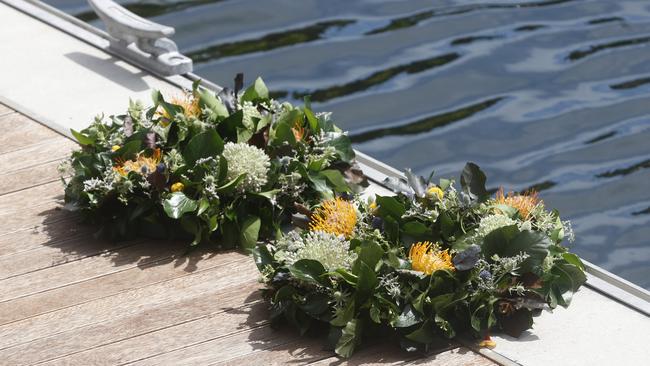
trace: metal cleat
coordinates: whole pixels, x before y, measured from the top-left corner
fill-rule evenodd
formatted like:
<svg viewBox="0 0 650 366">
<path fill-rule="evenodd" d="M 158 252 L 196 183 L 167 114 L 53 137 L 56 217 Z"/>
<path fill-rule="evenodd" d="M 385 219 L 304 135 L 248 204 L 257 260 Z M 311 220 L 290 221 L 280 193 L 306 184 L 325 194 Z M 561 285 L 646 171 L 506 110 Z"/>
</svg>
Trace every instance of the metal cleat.
<svg viewBox="0 0 650 366">
<path fill-rule="evenodd" d="M 87 0 L 97 14 L 103 21 L 110 36 L 110 48 L 119 55 L 160 75 L 167 76 L 189 73 L 193 68 L 191 59 L 179 53 L 177 46 L 169 37 L 175 33 L 175 28 L 149 21 L 129 11 L 113 1 L 109 0 Z"/>
</svg>

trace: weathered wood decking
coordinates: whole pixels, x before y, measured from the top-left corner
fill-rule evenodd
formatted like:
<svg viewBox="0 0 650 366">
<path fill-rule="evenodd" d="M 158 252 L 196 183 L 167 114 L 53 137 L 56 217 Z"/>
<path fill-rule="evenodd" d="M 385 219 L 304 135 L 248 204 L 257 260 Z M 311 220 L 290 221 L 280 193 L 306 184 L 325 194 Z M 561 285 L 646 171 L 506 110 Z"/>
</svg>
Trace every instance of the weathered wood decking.
<svg viewBox="0 0 650 366">
<path fill-rule="evenodd" d="M 227 364 L 396 364 L 413 363 L 432 365 L 492 365 L 490 361 L 466 348 L 453 345 L 443 352 L 423 358 L 404 353 L 391 343 L 363 347 L 348 361 L 342 361 L 323 348 L 324 338 L 300 337 L 292 328 L 273 330 L 267 325 L 266 304 L 260 297 L 257 271 L 251 259 L 237 251 L 216 253 L 205 250 L 183 257 L 184 244 L 142 240 L 117 243 L 94 239 L 91 228 L 78 225 L 75 216 L 59 209 L 63 191 L 56 166 L 76 147 L 73 142 L 24 116 L 0 104 L 0 282 L 0 365 L 40 364 L 91 365 L 101 364 L 204 365 Z"/>
</svg>

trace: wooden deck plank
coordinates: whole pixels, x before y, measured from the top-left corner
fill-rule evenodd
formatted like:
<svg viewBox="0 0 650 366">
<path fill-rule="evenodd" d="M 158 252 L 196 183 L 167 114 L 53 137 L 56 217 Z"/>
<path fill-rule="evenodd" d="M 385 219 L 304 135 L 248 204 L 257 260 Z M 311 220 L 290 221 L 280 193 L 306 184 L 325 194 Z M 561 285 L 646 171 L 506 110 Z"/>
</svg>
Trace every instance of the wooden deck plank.
<svg viewBox="0 0 650 366">
<path fill-rule="evenodd" d="M 172 325 L 185 323 L 211 317 L 228 317 L 227 313 L 237 308 L 261 301 L 258 289 L 259 283 L 250 280 L 240 283 L 236 279 L 223 287 L 216 285 L 206 290 L 172 300 L 159 306 L 108 321 L 79 328 L 0 351 L 6 362 L 11 363 L 15 362 L 34 363 L 54 360 L 58 363 L 76 364 L 81 360 L 96 357 L 104 352 L 117 348 L 118 354 L 106 357 L 105 361 L 116 363 L 123 358 L 119 350 L 124 342 L 132 346 L 125 348 L 130 350 L 134 348 L 134 344 L 130 339 L 139 335 L 167 328 Z M 145 345 L 144 349 L 150 348 Z"/>
<path fill-rule="evenodd" d="M 98 255 L 109 256 L 120 249 L 135 245 L 138 241 L 135 240 L 119 242 L 102 239 L 95 240 L 89 234 L 80 234 L 63 241 L 52 243 L 43 242 L 42 246 L 31 250 L 22 251 L 11 255 L 4 255 L 0 256 L 0 280 L 11 277 L 15 277 L 26 274 Z"/>
<path fill-rule="evenodd" d="M 157 274 L 155 277 L 158 281 L 115 294 L 97 298 L 92 301 L 79 302 L 75 305 L 6 324 L 0 326 L 0 349 L 20 344 L 85 326 L 102 322 L 136 313 L 158 305 L 196 294 L 192 291 L 206 291 L 211 288 L 237 281 L 251 280 L 255 270 L 254 266 L 242 266 L 241 263 L 249 262 L 251 258 L 235 252 L 217 256 L 209 256 L 195 263 L 198 269 L 189 273 L 185 267 L 172 264 L 155 267 L 164 269 L 157 271 L 142 271 L 145 276 L 151 276 L 152 272 Z M 77 292 L 68 291 L 65 295 L 69 297 L 76 296 Z M 241 270 L 249 267 L 248 273 Z M 175 276 L 168 275 L 175 272 Z"/>
<path fill-rule="evenodd" d="M 118 294 L 127 291 L 185 276 L 191 272 L 211 268 L 220 263 L 232 261 L 232 255 L 227 255 L 221 258 L 212 258 L 212 254 L 202 253 L 194 253 L 189 256 L 184 256 L 185 246 L 181 245 L 174 246 L 170 245 L 165 253 L 154 254 L 162 251 L 160 242 L 155 247 L 151 246 L 147 255 L 139 258 L 132 254 L 118 256 L 104 259 L 107 263 L 94 273 L 105 273 L 90 278 L 87 273 L 74 275 L 64 273 L 68 270 L 75 271 L 81 261 L 60 266 L 49 272 L 70 278 L 78 280 L 71 282 L 51 282 L 55 286 L 47 290 L 15 298 L 10 301 L 0 302 L 0 325 L 22 320 L 42 314 L 56 311 L 87 302 Z M 106 274 L 106 270 L 112 266 L 120 266 L 120 270 L 110 270 Z M 41 276 L 49 271 L 45 270 L 33 277 Z M 8 279 L 2 282 L 16 281 L 17 277 Z M 87 267 L 86 263 L 81 263 L 82 267 Z M 25 291 L 30 291 L 28 285 Z M 41 283 L 47 283 L 44 279 Z"/>
<path fill-rule="evenodd" d="M 226 338 L 234 348 L 236 343 L 246 343 L 241 337 L 248 337 L 252 330 L 248 327 L 247 322 L 251 321 L 264 324 L 266 317 L 265 313 L 257 311 L 251 312 L 251 308 L 262 307 L 262 303 L 258 302 L 238 308 L 228 309 L 221 312 L 211 314 L 198 320 L 155 331 L 89 350 L 56 360 L 46 364 L 58 365 L 85 364 L 121 364 L 133 362 L 173 350 L 216 338 Z M 216 349 L 214 351 L 226 356 L 230 351 L 223 351 Z M 163 362 L 157 364 L 175 364 Z M 215 308 L 219 306 L 215 302 Z"/>
<path fill-rule="evenodd" d="M 55 132 L 23 115 L 18 113 L 11 113 L 3 115 L 2 111 L 0 106 L 0 124 L 3 128 L 3 132 L 0 136 L 0 155 L 12 151 L 31 145 L 36 144 L 46 139 L 59 138 L 64 138 Z"/>
<path fill-rule="evenodd" d="M 147 242 L 127 247 L 120 251 L 114 251 L 72 262 L 9 278 L 0 281 L 0 287 L 5 289 L 0 295 L 0 303 L 61 287 L 136 267 L 143 262 L 148 262 L 169 257 L 175 255 L 179 255 L 186 249 L 180 243 L 168 242 L 163 242 L 155 248 Z M 91 241 L 96 240 L 89 236 L 86 240 Z"/>
<path fill-rule="evenodd" d="M 71 152 L 79 147 L 77 144 L 70 140 L 59 136 L 47 139 L 38 143 L 25 146 L 19 149 L 8 152 L 0 155 L 0 171 L 5 174 L 24 169 L 28 169 L 49 162 L 60 160 L 69 157 Z"/>
<path fill-rule="evenodd" d="M 65 248 L 67 245 L 66 241 L 76 239 L 76 235 L 85 235 L 89 236 L 96 232 L 96 228 L 80 223 L 80 219 L 77 215 L 57 209 L 57 214 L 49 215 L 48 225 L 33 225 L 26 228 L 18 228 L 17 230 L 0 233 L 0 257 L 49 246 Z"/>
<path fill-rule="evenodd" d="M 334 351 L 325 348 L 326 341 L 325 337 L 303 336 L 287 343 L 266 349 L 255 350 L 242 356 L 238 356 L 209 364 L 210 366 L 249 365 L 259 363 L 261 359 L 265 365 L 307 364 L 332 357 Z"/>
<path fill-rule="evenodd" d="M 0 195 L 19 191 L 55 181 L 60 181 L 60 174 L 57 169 L 63 160 L 62 158 L 57 160 L 49 161 L 42 164 L 38 164 L 24 169 L 7 173 L 0 174 Z"/>
<path fill-rule="evenodd" d="M 63 197 L 63 191 L 61 182 L 51 182 L 34 187 L 18 192 L 12 192 L 0 196 L 0 215 L 20 213 L 22 218 L 26 218 L 30 214 L 38 210 L 26 211 L 31 207 L 40 207 L 56 201 L 61 201 Z"/>
</svg>

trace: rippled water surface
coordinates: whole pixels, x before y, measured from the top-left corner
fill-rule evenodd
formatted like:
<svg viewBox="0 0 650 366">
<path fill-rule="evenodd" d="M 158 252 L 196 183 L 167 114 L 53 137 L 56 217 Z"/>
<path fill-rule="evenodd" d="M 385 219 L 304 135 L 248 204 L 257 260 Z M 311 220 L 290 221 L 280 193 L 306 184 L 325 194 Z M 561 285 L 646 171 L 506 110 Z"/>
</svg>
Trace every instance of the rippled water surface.
<svg viewBox="0 0 650 366">
<path fill-rule="evenodd" d="M 194 58 L 196 74 L 222 85 L 229 85 L 235 73 L 243 71 L 249 80 L 261 74 L 276 96 L 295 101 L 310 93 L 318 110 L 332 110 L 339 125 L 350 132 L 357 149 L 399 168 L 411 167 L 424 176 L 434 168 L 439 176 L 457 176 L 465 161 L 475 161 L 488 172 L 489 186 L 517 190 L 536 187 L 549 207 L 556 207 L 573 222 L 577 237 L 572 249 L 588 260 L 648 289 L 650 284 L 650 1 L 596 0 L 481 1 L 445 0 L 430 1 L 376 0 L 353 1 L 227 0 L 119 1 L 134 12 L 177 29 L 174 37 L 182 52 Z M 87 21 L 100 25 L 84 0 L 48 0 L 50 4 Z"/>
</svg>

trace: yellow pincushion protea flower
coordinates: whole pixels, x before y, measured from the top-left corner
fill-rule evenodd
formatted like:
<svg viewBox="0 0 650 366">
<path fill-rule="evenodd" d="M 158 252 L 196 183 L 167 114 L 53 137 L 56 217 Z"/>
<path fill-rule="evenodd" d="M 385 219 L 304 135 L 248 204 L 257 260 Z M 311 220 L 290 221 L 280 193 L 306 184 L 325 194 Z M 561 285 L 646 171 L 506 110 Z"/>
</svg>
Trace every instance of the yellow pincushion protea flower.
<svg viewBox="0 0 650 366">
<path fill-rule="evenodd" d="M 160 149 L 155 149 L 151 156 L 146 156 L 142 153 L 138 154 L 135 160 L 122 161 L 118 161 L 113 170 L 125 178 L 128 174 L 128 173 L 133 171 L 142 175 L 147 176 L 155 171 L 162 158 L 162 154 Z"/>
<path fill-rule="evenodd" d="M 498 204 L 502 204 L 510 206 L 516 209 L 523 220 L 527 220 L 532 212 L 538 205 L 544 203 L 538 196 L 537 192 L 531 191 L 521 194 L 516 195 L 510 192 L 506 197 L 502 186 L 496 194 L 495 202 Z"/>
<path fill-rule="evenodd" d="M 325 201 L 316 210 L 311 217 L 309 227 L 311 231 L 320 231 L 344 236 L 346 239 L 351 236 L 356 225 L 357 220 L 356 209 L 353 204 L 340 198 Z"/>
<path fill-rule="evenodd" d="M 451 260 L 451 257 L 448 250 L 440 250 L 438 245 L 426 241 L 424 242 L 419 242 L 412 245 L 409 252 L 409 257 L 413 270 L 425 273 L 429 275 L 438 270 L 455 270 Z"/>
</svg>

